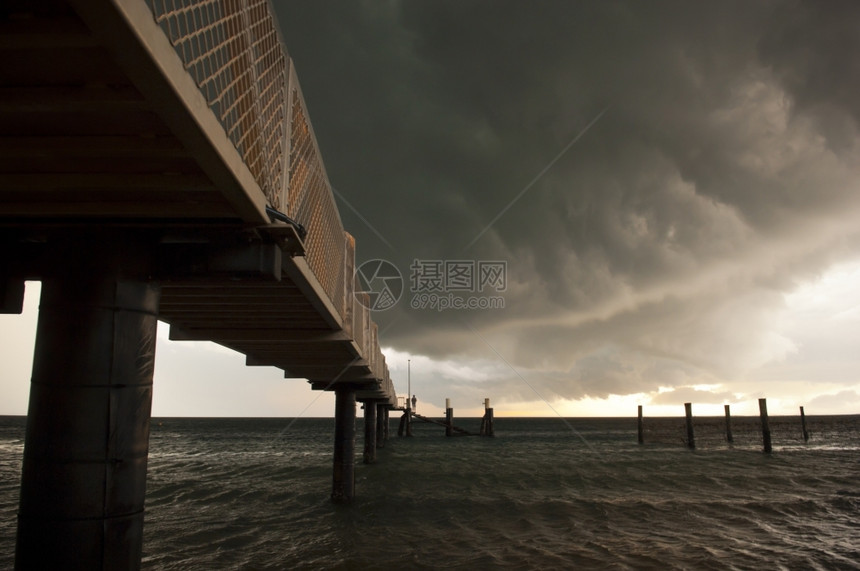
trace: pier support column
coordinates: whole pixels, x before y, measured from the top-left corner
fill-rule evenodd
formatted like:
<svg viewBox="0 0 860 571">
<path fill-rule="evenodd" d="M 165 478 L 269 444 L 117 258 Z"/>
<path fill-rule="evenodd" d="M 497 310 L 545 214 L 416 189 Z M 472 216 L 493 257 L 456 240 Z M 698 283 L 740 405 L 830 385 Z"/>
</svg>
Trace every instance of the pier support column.
<svg viewBox="0 0 860 571">
<path fill-rule="evenodd" d="M 138 569 L 140 564 L 159 290 L 158 286 L 132 278 L 128 266 L 142 261 L 133 247 L 120 248 L 106 240 L 102 243 L 86 244 L 57 257 L 59 266 L 43 279 L 25 440 L 16 547 L 16 569 Z"/>
<path fill-rule="evenodd" d="M 638 438 L 638 444 L 644 444 L 644 436 L 643 413 L 643 405 L 638 405 L 638 435 L 637 440 Z"/>
<path fill-rule="evenodd" d="M 373 464 L 376 460 L 377 432 L 377 407 L 376 403 L 372 401 L 367 401 L 364 406 L 364 439 L 363 462 L 366 464 Z"/>
<path fill-rule="evenodd" d="M 376 445 L 377 449 L 384 448 L 386 436 L 386 429 L 385 425 L 386 417 L 386 410 L 384 404 L 376 404 Z"/>
<path fill-rule="evenodd" d="M 355 432 L 356 406 L 355 389 L 351 387 L 342 387 L 335 390 L 336 395 L 335 412 L 335 439 L 333 469 L 333 485 L 331 497 L 332 501 L 340 503 L 348 503 L 354 498 L 355 446 Z"/>
</svg>

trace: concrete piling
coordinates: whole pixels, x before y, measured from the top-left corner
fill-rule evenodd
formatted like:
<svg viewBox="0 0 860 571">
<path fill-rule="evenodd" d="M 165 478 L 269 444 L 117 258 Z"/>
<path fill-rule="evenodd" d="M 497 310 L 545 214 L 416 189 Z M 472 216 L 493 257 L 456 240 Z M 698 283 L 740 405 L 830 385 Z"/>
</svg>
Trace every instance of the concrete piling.
<svg viewBox="0 0 860 571">
<path fill-rule="evenodd" d="M 643 406 L 638 404 L 638 425 L 637 429 L 638 435 L 638 444 L 644 444 L 644 437 L 643 414 Z"/>
<path fill-rule="evenodd" d="M 772 453 L 771 431 L 770 433 L 766 399 L 764 398 L 758 399 L 760 412 L 763 447 L 763 451 L 766 453 Z"/>
<path fill-rule="evenodd" d="M 733 437 L 731 423 L 731 418 L 730 407 L 729 403 L 724 405 L 725 415 L 725 423 L 726 439 L 727 443 L 732 444 L 733 442 Z"/>
<path fill-rule="evenodd" d="M 85 569 L 137 569 L 140 565 L 159 290 L 156 285 L 128 278 L 116 258 L 108 256 L 43 279 L 22 469 L 15 565 L 17 569 L 57 569 L 73 567 Z"/>
<path fill-rule="evenodd" d="M 355 428 L 355 404 L 355 390 L 348 386 L 335 389 L 336 396 L 335 409 L 335 434 L 333 484 L 331 497 L 332 501 L 339 503 L 347 503 L 353 500 L 355 484 L 354 480 Z"/>
<path fill-rule="evenodd" d="M 687 446 L 691 449 L 695 449 L 695 441 L 693 425 L 692 418 L 692 403 L 685 403 L 686 429 L 686 434 Z"/>
</svg>

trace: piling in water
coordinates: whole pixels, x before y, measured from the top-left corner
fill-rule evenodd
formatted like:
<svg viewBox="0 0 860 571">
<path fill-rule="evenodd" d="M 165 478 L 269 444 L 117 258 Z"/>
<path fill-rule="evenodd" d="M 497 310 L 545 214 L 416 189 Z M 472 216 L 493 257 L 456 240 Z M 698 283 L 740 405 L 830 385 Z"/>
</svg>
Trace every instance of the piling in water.
<svg viewBox="0 0 860 571">
<path fill-rule="evenodd" d="M 493 417 L 493 409 L 489 406 L 490 402 L 490 398 L 486 398 L 484 403 L 485 405 L 485 415 L 483 416 L 479 434 L 482 436 L 494 436 Z"/>
<path fill-rule="evenodd" d="M 83 258 L 61 264 L 43 281 L 21 476 L 15 569 L 139 569 L 143 534 L 145 488 L 159 291 L 159 287 L 125 273 L 129 270 L 107 254 L 93 253 L 93 261 Z M 117 259 L 134 254 L 131 245 L 127 251 L 116 251 Z"/>
<path fill-rule="evenodd" d="M 695 442 L 692 418 L 692 403 L 685 403 L 686 427 L 687 442 L 687 446 L 691 449 L 695 449 Z"/>
<path fill-rule="evenodd" d="M 808 442 L 809 438 L 809 434 L 808 434 L 805 416 L 804 407 L 800 405 L 800 414 L 801 420 L 802 434 L 804 442 Z"/>
<path fill-rule="evenodd" d="M 447 437 L 453 436 L 453 410 L 450 405 L 450 399 L 446 399 L 446 429 L 445 433 Z"/>
<path fill-rule="evenodd" d="M 412 416 L 412 411 L 410 407 L 407 407 L 406 416 L 406 437 L 413 437 Z"/>
<path fill-rule="evenodd" d="M 766 453 L 771 453 L 772 449 L 771 434 L 769 426 L 766 398 L 760 398 L 758 402 L 760 411 L 763 446 L 763 451 Z"/>
<path fill-rule="evenodd" d="M 733 437 L 731 425 L 731 418 L 730 407 L 729 403 L 724 405 L 725 411 L 726 440 L 729 444 L 733 443 Z"/>
<path fill-rule="evenodd" d="M 344 503 L 351 502 L 354 496 L 355 481 L 354 476 L 355 420 L 356 416 L 355 411 L 356 402 L 354 389 L 348 387 L 335 390 L 335 436 L 334 459 L 333 482 L 331 498 L 333 502 Z"/>
<path fill-rule="evenodd" d="M 643 416 L 643 406 L 638 404 L 638 443 L 643 445 L 644 441 L 644 437 Z"/>
</svg>

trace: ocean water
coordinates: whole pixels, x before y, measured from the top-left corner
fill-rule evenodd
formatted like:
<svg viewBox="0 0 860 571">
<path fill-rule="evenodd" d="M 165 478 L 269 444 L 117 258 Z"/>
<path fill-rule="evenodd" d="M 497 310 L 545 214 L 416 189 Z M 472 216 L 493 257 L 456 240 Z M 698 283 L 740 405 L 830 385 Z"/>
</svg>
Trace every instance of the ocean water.
<svg viewBox="0 0 860 571">
<path fill-rule="evenodd" d="M 496 569 L 860 569 L 860 416 L 808 417 L 810 442 L 801 440 L 799 419 L 771 417 L 774 453 L 762 454 L 757 419 L 734 417 L 735 444 L 724 443 L 722 418 L 696 418 L 697 449 L 684 448 L 684 418 L 646 419 L 645 445 L 636 444 L 636 419 L 496 419 L 496 438 L 444 437 L 444 428 L 416 422 L 414 438 L 396 438 L 397 419 L 391 418 L 391 438 L 373 466 L 361 464 L 361 418 L 357 423 L 356 501 L 347 507 L 330 503 L 333 419 L 154 419 L 151 433 L 143 564 L 144 569 Z M 0 569 L 12 566 L 20 465 L 23 448 L 23 418 L 0 418 Z M 477 432 L 480 419 L 459 419 L 456 424 Z"/>
</svg>

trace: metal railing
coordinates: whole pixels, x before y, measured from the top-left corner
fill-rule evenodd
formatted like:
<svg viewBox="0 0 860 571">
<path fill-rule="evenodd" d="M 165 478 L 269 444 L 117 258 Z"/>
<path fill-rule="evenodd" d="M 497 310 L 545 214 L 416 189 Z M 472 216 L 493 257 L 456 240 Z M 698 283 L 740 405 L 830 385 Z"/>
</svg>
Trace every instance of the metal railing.
<svg viewBox="0 0 860 571">
<path fill-rule="evenodd" d="M 376 339 L 376 329 L 366 308 L 355 300 L 353 287 L 354 249 L 345 233 L 308 115 L 299 83 L 281 38 L 269 0 L 145 0 L 159 26 L 164 32 L 264 195 L 269 206 L 288 215 L 306 228 L 305 249 L 308 265 L 344 322 L 344 328 L 353 336 L 376 377 L 389 387 L 391 382 Z"/>
<path fill-rule="evenodd" d="M 156 21 L 163 30 L 208 103 L 271 205 L 280 210 L 287 169 L 284 142 L 288 133 L 288 74 L 289 60 L 283 47 L 267 0 L 146 0 Z"/>
</svg>

